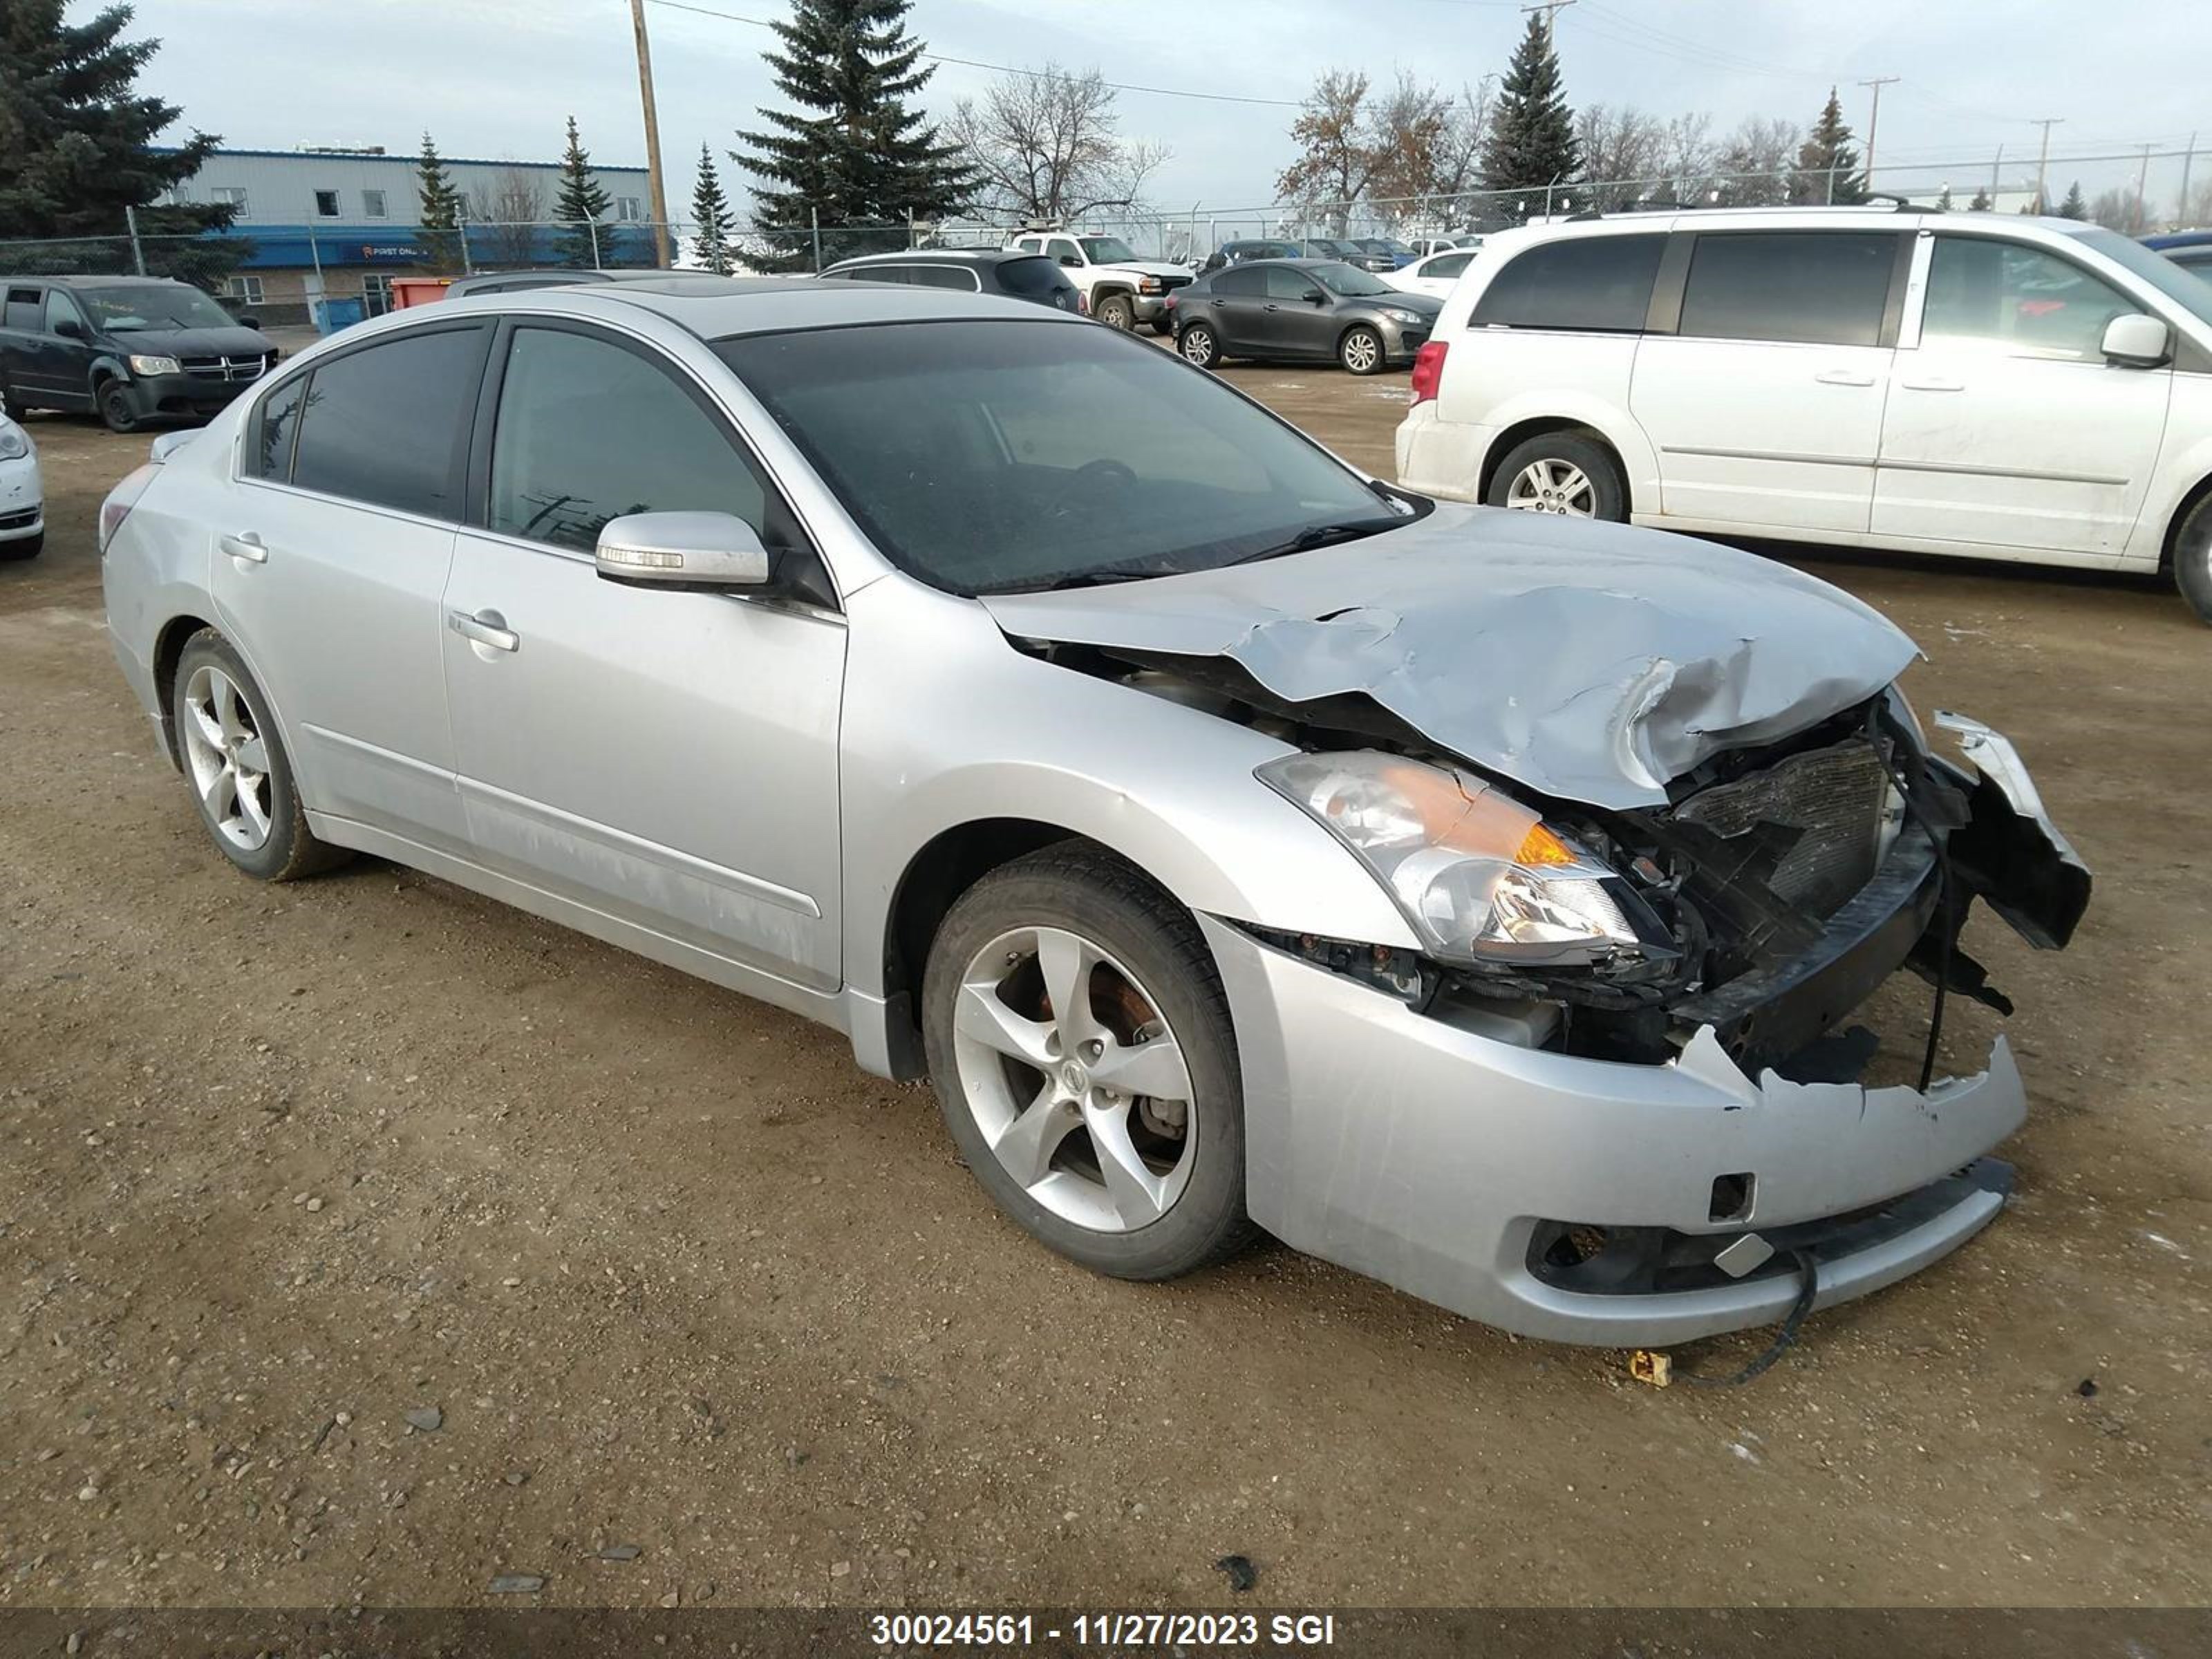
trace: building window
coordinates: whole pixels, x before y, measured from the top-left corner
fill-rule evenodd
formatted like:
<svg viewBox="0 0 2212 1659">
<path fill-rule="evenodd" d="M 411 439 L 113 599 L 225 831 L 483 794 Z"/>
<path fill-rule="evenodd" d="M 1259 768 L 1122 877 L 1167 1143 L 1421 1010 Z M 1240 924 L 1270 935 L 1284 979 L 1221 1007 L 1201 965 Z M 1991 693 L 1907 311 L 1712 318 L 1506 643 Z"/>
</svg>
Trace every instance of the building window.
<svg viewBox="0 0 2212 1659">
<path fill-rule="evenodd" d="M 384 273 L 371 272 L 363 274 L 362 289 L 366 315 L 369 317 L 386 315 L 393 307 L 391 275 Z"/>
<path fill-rule="evenodd" d="M 228 204 L 235 208 L 240 216 L 248 210 L 248 191 L 241 187 L 216 186 L 210 190 L 211 200 L 219 204 Z"/>
<path fill-rule="evenodd" d="M 382 220 L 387 216 L 386 192 L 382 190 L 365 190 L 362 193 L 362 208 L 365 217 Z"/>
<path fill-rule="evenodd" d="M 615 203 L 617 219 L 623 222 L 638 222 L 643 217 L 640 198 L 630 197 L 617 197 Z"/>
<path fill-rule="evenodd" d="M 318 190 L 313 192 L 317 216 L 323 217 L 335 218 L 340 216 L 340 193 L 335 190 Z"/>
<path fill-rule="evenodd" d="M 252 306 L 258 307 L 264 302 L 263 279 L 259 275 L 234 273 L 227 279 L 225 291 L 228 296 Z"/>
</svg>

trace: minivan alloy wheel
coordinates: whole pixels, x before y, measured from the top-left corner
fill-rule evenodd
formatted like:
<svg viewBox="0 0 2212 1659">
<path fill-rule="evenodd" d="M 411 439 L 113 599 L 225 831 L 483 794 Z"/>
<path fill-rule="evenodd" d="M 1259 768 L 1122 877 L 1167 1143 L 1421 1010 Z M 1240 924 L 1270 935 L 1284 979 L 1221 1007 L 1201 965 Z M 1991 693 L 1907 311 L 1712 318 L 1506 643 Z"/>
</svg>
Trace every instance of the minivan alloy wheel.
<svg viewBox="0 0 2212 1659">
<path fill-rule="evenodd" d="M 1595 515 L 1595 494 L 1589 477 L 1579 468 L 1565 459 L 1546 459 L 1534 461 L 1522 468 L 1510 485 L 1505 505 L 1511 509 L 1542 512 L 1571 516 L 1591 517 Z"/>
<path fill-rule="evenodd" d="M 192 672 L 185 688 L 182 736 L 192 784 L 216 832 L 241 851 L 256 852 L 267 842 L 272 828 L 273 807 L 268 752 L 251 711 L 238 686 L 217 666 L 204 663 Z"/>
<path fill-rule="evenodd" d="M 1069 929 L 1036 925 L 1000 933 L 975 955 L 962 975 L 953 1020 L 954 1058 L 962 1097 L 994 1156 L 1032 1200 L 1063 1219 L 1097 1231 L 1127 1232 L 1160 1220 L 1182 1196 L 1196 1159 L 1198 1115 L 1191 1109 L 1194 1088 L 1183 1051 L 1153 999 L 1131 971 L 1099 945 Z"/>
</svg>

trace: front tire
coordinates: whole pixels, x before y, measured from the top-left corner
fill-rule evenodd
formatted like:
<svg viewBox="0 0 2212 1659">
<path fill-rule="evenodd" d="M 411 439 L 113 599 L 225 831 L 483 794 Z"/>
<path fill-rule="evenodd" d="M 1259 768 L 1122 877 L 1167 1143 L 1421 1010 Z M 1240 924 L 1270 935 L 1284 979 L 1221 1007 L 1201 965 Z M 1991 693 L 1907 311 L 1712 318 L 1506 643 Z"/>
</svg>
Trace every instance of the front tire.
<svg viewBox="0 0 2212 1659">
<path fill-rule="evenodd" d="M 1133 331 L 1135 325 L 1134 301 L 1126 295 L 1110 295 L 1098 302 L 1094 313 L 1096 319 L 1105 325 L 1123 331 Z"/>
<path fill-rule="evenodd" d="M 286 753 L 263 696 L 231 646 L 214 629 L 203 629 L 185 643 L 172 682 L 171 710 L 180 759 L 199 814 L 218 850 L 245 874 L 266 882 L 290 881 L 346 862 L 351 853 L 320 842 L 309 829 Z"/>
<path fill-rule="evenodd" d="M 1186 360 L 1203 368 L 1212 369 L 1223 360 L 1218 341 L 1210 325 L 1200 323 L 1187 325 L 1177 337 L 1177 350 Z"/>
<path fill-rule="evenodd" d="M 2199 620 L 2212 626 L 2212 493 L 2209 493 L 2194 505 L 2176 530 L 2172 572 L 2178 588 Z"/>
<path fill-rule="evenodd" d="M 1188 913 L 1130 866 L 1099 851 L 1067 844 L 1043 849 L 988 873 L 955 903 L 932 945 L 922 991 L 925 1051 L 948 1127 L 967 1165 L 998 1206 L 1043 1244 L 1096 1272 L 1150 1281 L 1182 1275 L 1228 1257 L 1255 1236 L 1244 1206 L 1244 1144 L 1240 1073 L 1224 996 L 1213 963 Z"/>
<path fill-rule="evenodd" d="M 139 418 L 126 383 L 118 378 L 112 378 L 101 383 L 96 396 L 98 412 L 109 431 L 127 434 L 138 430 Z"/>
<path fill-rule="evenodd" d="M 1529 439 L 1510 451 L 1495 469 L 1486 499 L 1489 506 L 1621 522 L 1627 518 L 1626 486 L 1619 465 L 1609 451 L 1586 431 L 1567 429 Z"/>
<path fill-rule="evenodd" d="M 1348 330 L 1340 341 L 1339 354 L 1340 365 L 1352 374 L 1364 376 L 1378 374 L 1387 367 L 1387 356 L 1383 341 L 1379 332 L 1374 329 L 1362 325 Z"/>
</svg>

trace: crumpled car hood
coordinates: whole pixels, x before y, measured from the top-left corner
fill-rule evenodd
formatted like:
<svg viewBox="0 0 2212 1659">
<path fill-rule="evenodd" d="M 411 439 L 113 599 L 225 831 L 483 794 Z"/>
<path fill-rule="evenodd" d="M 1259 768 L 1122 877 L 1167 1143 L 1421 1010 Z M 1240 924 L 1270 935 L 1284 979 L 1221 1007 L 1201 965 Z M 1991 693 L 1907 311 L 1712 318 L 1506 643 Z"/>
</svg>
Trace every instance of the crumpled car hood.
<svg viewBox="0 0 2212 1659">
<path fill-rule="evenodd" d="M 1219 657 L 1237 662 L 1268 691 L 1292 703 L 1362 693 L 1443 750 L 1542 793 L 1614 810 L 1664 804 L 1667 784 L 1722 750 L 1778 741 L 1881 690 L 1917 655 L 1913 641 L 1875 611 L 1834 587 L 1778 563 L 1711 543 L 1645 529 L 1531 514 L 1442 505 L 1424 520 L 1362 541 L 1220 570 L 1054 592 L 984 596 L 981 602 L 1009 635 L 1162 656 Z"/>
</svg>

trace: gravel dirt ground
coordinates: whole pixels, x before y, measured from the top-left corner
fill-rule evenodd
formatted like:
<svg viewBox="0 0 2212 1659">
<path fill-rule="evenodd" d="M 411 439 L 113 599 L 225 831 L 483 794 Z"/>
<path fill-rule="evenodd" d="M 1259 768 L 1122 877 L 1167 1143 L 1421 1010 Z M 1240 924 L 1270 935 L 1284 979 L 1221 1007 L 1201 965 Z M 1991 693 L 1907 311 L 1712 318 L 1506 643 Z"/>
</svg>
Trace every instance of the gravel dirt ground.
<svg viewBox="0 0 2212 1659">
<path fill-rule="evenodd" d="M 1745 1389 L 1657 1391 L 1627 1380 L 1623 1355 L 1519 1342 L 1277 1248 L 1166 1287 L 1109 1283 L 1048 1255 L 996 1216 L 954 1156 L 927 1092 L 864 1078 L 836 1036 L 420 876 L 374 861 L 283 889 L 248 884 L 215 854 L 109 658 L 92 531 L 99 498 L 145 451 L 84 422 L 37 416 L 54 526 L 43 559 L 0 568 L 0 1605 L 501 1605 L 498 1575 L 542 1575 L 541 1605 L 1188 1604 L 1227 1599 L 1218 1557 L 1257 1564 L 1256 1600 L 1290 1604 L 2163 1604 L 2212 1599 L 2212 1152 L 2202 1035 L 2212 927 L 2212 793 L 2202 700 L 2211 636 L 2154 584 L 1978 566 L 1795 557 L 1882 608 L 1925 647 L 1915 699 L 1971 710 L 2014 736 L 2100 883 L 2075 949 L 2038 957 L 1985 917 L 1969 937 L 2022 1010 L 2009 1026 L 2034 1096 L 2012 1212 L 1960 1254 L 1902 1287 L 1815 1318 L 1783 1364 Z M 1327 441 L 1386 474 L 1404 380 L 1236 371 L 1232 376 Z M 1946 1059 L 1973 1070 L 1996 1024 L 1974 1009 L 1953 1024 Z M 1732 1370 L 1764 1337 L 1707 1344 L 1680 1363 Z M 1911 1046 L 1924 999 L 1903 990 L 1881 1008 Z"/>
</svg>

